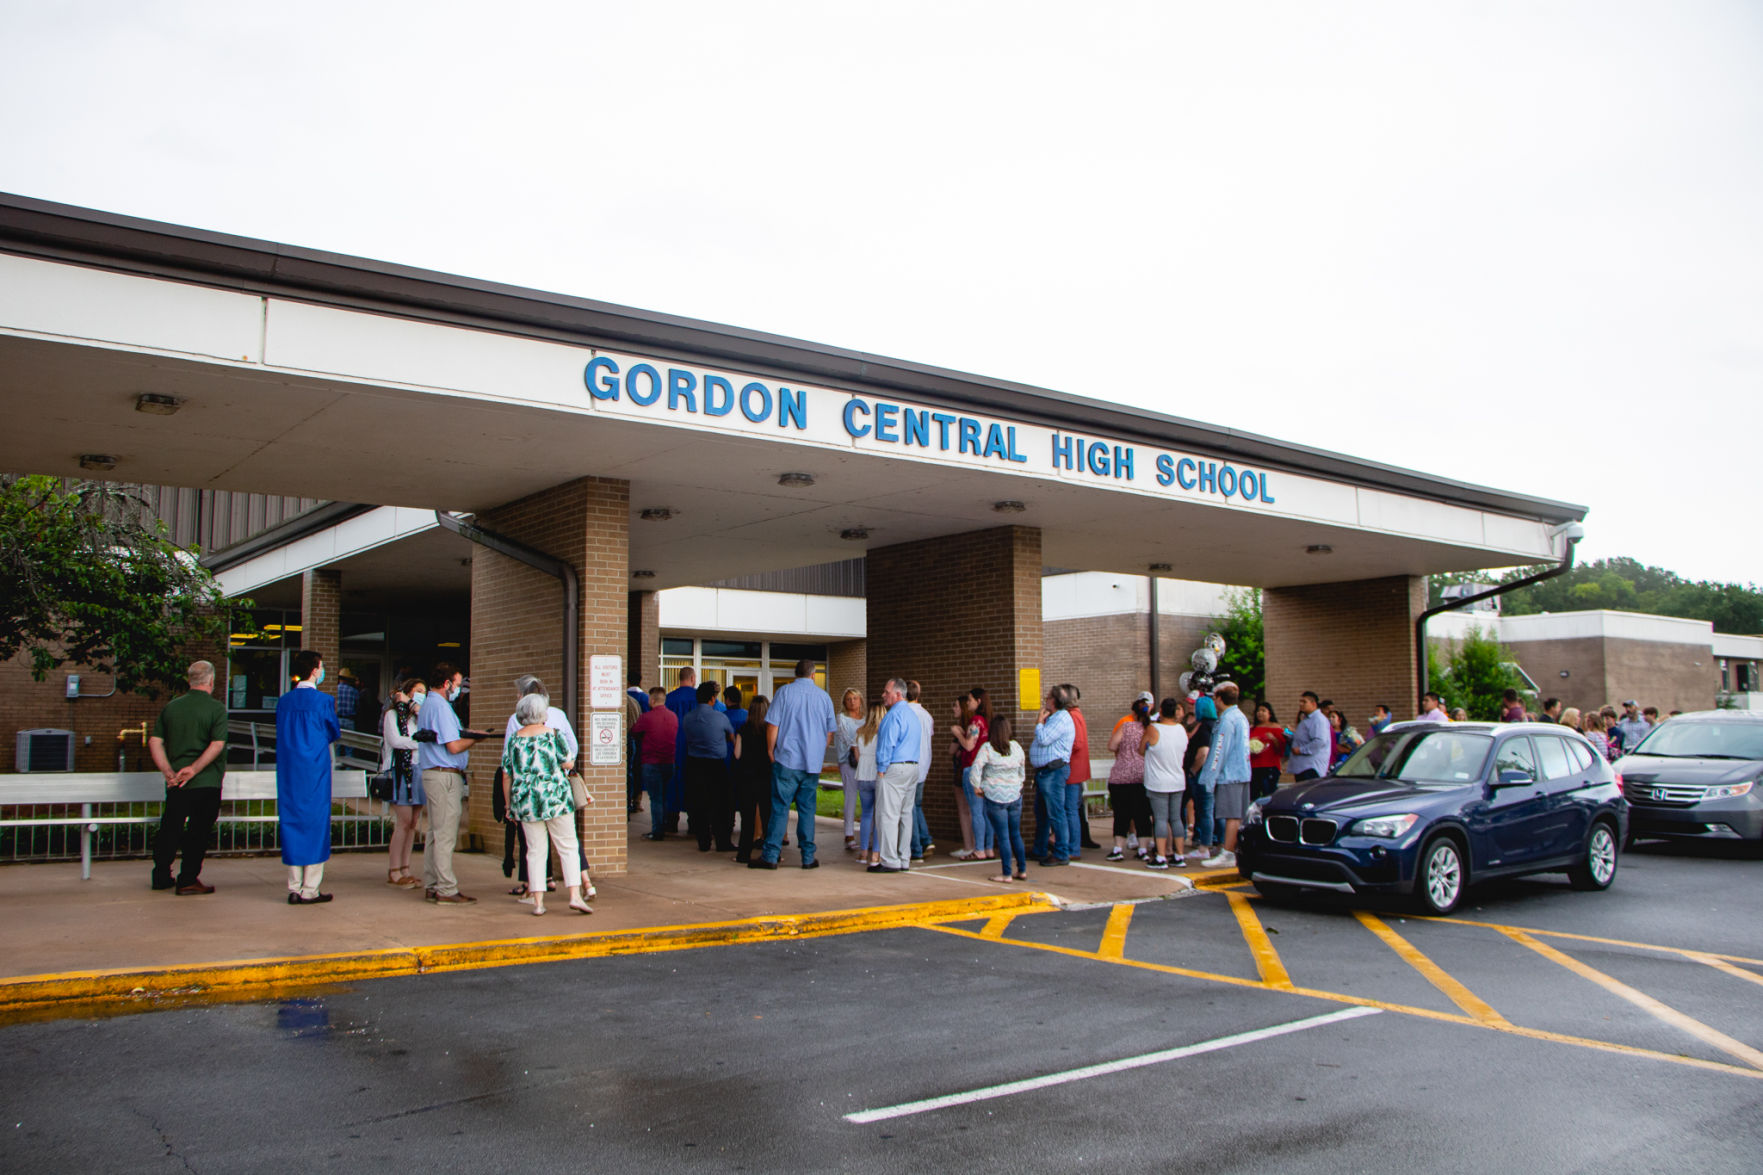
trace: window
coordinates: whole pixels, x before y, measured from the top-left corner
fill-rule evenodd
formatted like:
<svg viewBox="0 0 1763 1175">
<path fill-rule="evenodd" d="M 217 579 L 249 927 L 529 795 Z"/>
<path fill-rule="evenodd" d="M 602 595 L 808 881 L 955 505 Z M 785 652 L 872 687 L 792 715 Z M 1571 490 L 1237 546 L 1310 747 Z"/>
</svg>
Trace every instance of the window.
<svg viewBox="0 0 1763 1175">
<path fill-rule="evenodd" d="M 1584 772 L 1593 768 L 1595 762 L 1594 753 L 1588 746 L 1574 739 L 1563 740 L 1578 772 Z"/>
<path fill-rule="evenodd" d="M 1566 740 L 1554 737 L 1539 737 L 1533 740 L 1541 768 L 1541 778 L 1548 780 L 1557 780 L 1571 777 L 1575 772 L 1568 754 Z"/>
<path fill-rule="evenodd" d="M 1510 771 L 1522 771 L 1534 779 L 1540 778 L 1529 738 L 1523 737 L 1512 737 L 1500 743 L 1496 756 L 1495 770 L 1497 779 L 1501 774 Z"/>
</svg>

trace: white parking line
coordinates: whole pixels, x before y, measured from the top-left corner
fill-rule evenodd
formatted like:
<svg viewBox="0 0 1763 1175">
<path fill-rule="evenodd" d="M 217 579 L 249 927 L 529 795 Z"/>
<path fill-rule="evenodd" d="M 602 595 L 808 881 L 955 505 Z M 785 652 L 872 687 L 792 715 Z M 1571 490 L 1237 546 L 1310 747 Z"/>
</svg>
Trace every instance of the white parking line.
<svg viewBox="0 0 1763 1175">
<path fill-rule="evenodd" d="M 1181 1047 L 1037 1077 L 919 1101 L 847 1114 L 844 1120 L 860 1124 L 919 1114 L 949 1107 L 1008 1096 L 1211 1052 L 1379 1013 L 1382 1009 L 1359 1006 L 1339 1011 Z"/>
</svg>

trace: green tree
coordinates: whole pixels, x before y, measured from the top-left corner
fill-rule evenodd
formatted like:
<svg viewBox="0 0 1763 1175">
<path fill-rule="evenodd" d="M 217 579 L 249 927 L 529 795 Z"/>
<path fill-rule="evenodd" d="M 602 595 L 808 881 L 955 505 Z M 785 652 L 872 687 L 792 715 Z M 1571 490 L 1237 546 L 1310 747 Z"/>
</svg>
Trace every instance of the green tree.
<svg viewBox="0 0 1763 1175">
<path fill-rule="evenodd" d="M 1219 663 L 1219 671 L 1237 684 L 1245 700 L 1252 702 L 1263 697 L 1265 688 L 1265 648 L 1261 592 L 1257 589 L 1232 590 L 1228 595 L 1225 614 L 1213 619 L 1216 630 L 1226 641 L 1226 650 Z"/>
<path fill-rule="evenodd" d="M 1442 670 L 1432 687 L 1445 698 L 1447 708 L 1463 707 L 1472 721 L 1496 721 L 1500 718 L 1504 690 L 1521 688 L 1522 682 L 1511 663 L 1513 659 L 1508 650 L 1488 633 L 1478 627 L 1472 627 L 1461 641 L 1453 644 L 1445 656 Z"/>
<path fill-rule="evenodd" d="M 67 663 L 114 675 L 118 690 L 156 696 L 163 689 L 181 689 L 187 664 L 185 645 L 220 640 L 227 629 L 222 594 L 209 573 L 197 565 L 194 553 L 178 548 L 145 501 L 123 487 L 90 482 L 68 485 L 54 476 L 0 476 L 0 661 L 28 652 L 36 680 Z"/>
<path fill-rule="evenodd" d="M 1504 613 L 1515 615 L 1594 609 L 1629 611 L 1710 621 L 1717 631 L 1736 634 L 1763 634 L 1763 593 L 1756 585 L 1711 581 L 1688 581 L 1666 569 L 1645 565 L 1629 557 L 1616 557 L 1576 566 L 1564 575 L 1516 590 L 1501 598 Z M 1455 573 L 1431 577 L 1430 590 L 1434 604 L 1439 602 L 1442 589 L 1447 583 L 1488 580 L 1485 573 Z M 1496 582 L 1508 583 L 1546 569 L 1540 566 L 1514 569 L 1496 577 Z"/>
</svg>

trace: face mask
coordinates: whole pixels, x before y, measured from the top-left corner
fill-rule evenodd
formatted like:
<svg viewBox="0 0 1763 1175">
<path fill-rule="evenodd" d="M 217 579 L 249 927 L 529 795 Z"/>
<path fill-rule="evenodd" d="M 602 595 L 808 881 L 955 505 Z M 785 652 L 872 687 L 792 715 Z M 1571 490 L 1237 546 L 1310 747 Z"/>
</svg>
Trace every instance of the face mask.
<svg viewBox="0 0 1763 1175">
<path fill-rule="evenodd" d="M 416 710 L 420 709 L 426 697 L 426 691 L 412 694 L 410 699 L 409 706 L 412 710 Z"/>
<path fill-rule="evenodd" d="M 322 666 L 314 679 L 314 685 L 322 685 L 325 679 L 325 671 Z"/>
<path fill-rule="evenodd" d="M 457 701 L 463 690 L 459 687 L 453 687 L 446 695 L 449 702 Z"/>
</svg>

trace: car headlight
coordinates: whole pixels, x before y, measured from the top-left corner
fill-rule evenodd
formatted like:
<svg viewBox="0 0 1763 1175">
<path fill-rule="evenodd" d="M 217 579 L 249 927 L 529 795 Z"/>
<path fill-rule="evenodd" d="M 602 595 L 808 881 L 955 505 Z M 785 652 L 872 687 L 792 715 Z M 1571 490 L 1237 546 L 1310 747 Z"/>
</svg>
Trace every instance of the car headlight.
<svg viewBox="0 0 1763 1175">
<path fill-rule="evenodd" d="M 1263 821 L 1264 816 L 1261 801 L 1257 800 L 1247 807 L 1242 822 L 1243 827 L 1249 827 L 1260 825 Z"/>
<path fill-rule="evenodd" d="M 1409 831 L 1420 818 L 1417 814 L 1400 814 L 1359 820 L 1352 827 L 1352 832 L 1359 835 L 1391 839 L 1397 838 Z"/>
<path fill-rule="evenodd" d="M 1703 798 L 1707 800 L 1736 797 L 1748 794 L 1753 788 L 1753 780 L 1740 783 L 1716 786 L 1708 788 Z"/>
</svg>

